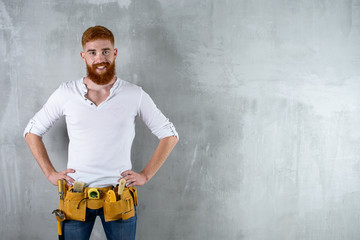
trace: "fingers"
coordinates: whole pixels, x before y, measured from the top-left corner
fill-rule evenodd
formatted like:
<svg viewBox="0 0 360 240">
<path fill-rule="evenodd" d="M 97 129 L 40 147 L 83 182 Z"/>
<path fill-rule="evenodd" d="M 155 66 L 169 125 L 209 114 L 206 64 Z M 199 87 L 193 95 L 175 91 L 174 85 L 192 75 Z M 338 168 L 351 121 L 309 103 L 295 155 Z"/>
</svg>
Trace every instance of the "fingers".
<svg viewBox="0 0 360 240">
<path fill-rule="evenodd" d="M 67 170 L 63 170 L 61 173 L 65 174 L 69 173 L 73 173 L 76 171 L 73 169 L 65 169 Z"/>
<path fill-rule="evenodd" d="M 123 172 L 122 171 L 121 176 L 125 177 L 126 175 L 130 175 L 134 173 L 132 170 L 127 170 Z"/>
<path fill-rule="evenodd" d="M 76 171 L 73 169 L 68 169 L 64 170 L 55 174 L 53 179 L 54 180 L 53 184 L 56 185 L 57 185 L 57 181 L 60 180 L 65 180 L 67 186 L 71 187 L 73 185 L 71 184 L 75 182 L 75 180 L 66 174 L 70 173 L 74 173 Z"/>
<path fill-rule="evenodd" d="M 136 181 L 136 177 L 133 175 L 128 175 L 123 178 L 126 180 L 126 186 L 128 186 L 128 187 L 133 183 Z"/>
<path fill-rule="evenodd" d="M 146 181 L 142 175 L 131 170 L 126 170 L 128 171 L 125 171 L 121 174 L 122 178 L 126 180 L 126 185 L 127 187 L 138 186 L 144 185 L 146 182 Z"/>
<path fill-rule="evenodd" d="M 126 186 L 128 187 L 133 186 L 132 184 L 135 180 L 135 174 L 137 174 L 133 171 L 131 170 L 127 170 L 121 173 L 122 178 L 120 178 L 119 181 L 123 178 L 124 179 L 126 180 Z"/>
<path fill-rule="evenodd" d="M 73 184 L 67 181 L 65 182 L 68 187 L 72 187 L 73 185 Z"/>
<path fill-rule="evenodd" d="M 130 184 L 133 183 L 135 179 L 135 172 L 134 172 L 131 170 L 127 170 L 121 173 L 122 179 L 123 177 L 126 181 L 126 185 L 127 187 L 134 186 Z"/>
<path fill-rule="evenodd" d="M 75 182 L 76 181 L 72 178 L 66 175 L 65 176 L 63 179 L 65 179 L 67 183 L 70 183 L 71 184 Z"/>
<path fill-rule="evenodd" d="M 76 171 L 73 169 L 67 169 L 65 170 L 64 170 L 60 172 L 61 176 L 60 180 L 61 179 L 67 180 L 66 181 L 68 186 L 71 186 L 75 181 L 75 180 L 66 174 L 70 173 L 74 173 Z"/>
</svg>

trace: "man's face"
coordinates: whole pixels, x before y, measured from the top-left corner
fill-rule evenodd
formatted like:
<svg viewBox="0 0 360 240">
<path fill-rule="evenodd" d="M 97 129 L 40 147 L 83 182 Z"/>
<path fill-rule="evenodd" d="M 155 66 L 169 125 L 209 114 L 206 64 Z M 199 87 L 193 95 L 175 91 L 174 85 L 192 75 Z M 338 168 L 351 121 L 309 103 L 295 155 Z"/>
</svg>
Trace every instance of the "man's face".
<svg viewBox="0 0 360 240">
<path fill-rule="evenodd" d="M 104 85 L 109 83 L 114 78 L 115 74 L 115 61 L 117 54 L 117 49 L 114 49 L 114 47 L 109 40 L 105 39 L 97 39 L 99 40 L 94 40 L 86 43 L 84 47 L 84 52 L 81 52 L 81 56 L 85 63 L 86 63 L 88 76 L 93 82 L 99 85 Z"/>
</svg>

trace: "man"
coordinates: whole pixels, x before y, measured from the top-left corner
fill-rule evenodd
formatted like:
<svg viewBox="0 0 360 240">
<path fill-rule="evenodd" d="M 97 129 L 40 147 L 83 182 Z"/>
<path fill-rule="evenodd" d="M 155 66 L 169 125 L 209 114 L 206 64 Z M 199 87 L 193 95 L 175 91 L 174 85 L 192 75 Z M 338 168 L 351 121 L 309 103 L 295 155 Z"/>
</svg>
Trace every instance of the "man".
<svg viewBox="0 0 360 240">
<path fill-rule="evenodd" d="M 65 213 L 68 220 L 63 222 L 62 228 L 65 239 L 89 239 L 96 216 L 100 216 L 106 235 L 108 239 L 135 239 L 136 221 L 136 191 L 132 186 L 141 186 L 148 182 L 155 174 L 165 161 L 176 144 L 178 139 L 178 135 L 172 123 L 164 116 L 151 99 L 140 87 L 115 77 L 115 60 L 117 56 L 117 50 L 114 46 L 114 38 L 112 32 L 103 26 L 95 26 L 86 30 L 82 37 L 83 52 L 79 53 L 87 66 L 87 76 L 78 80 L 64 83 L 53 93 L 40 111 L 31 119 L 26 128 L 24 134 L 27 143 L 35 158 L 46 177 L 54 185 L 58 185 L 58 180 L 66 180 L 67 188 L 64 200 L 59 205 Z M 56 171 L 51 162 L 42 139 L 43 135 L 61 116 L 65 116 L 69 138 L 68 169 L 61 171 Z M 138 115 L 155 135 L 161 140 L 153 155 L 143 170 L 139 173 L 133 171 L 130 158 L 131 152 L 131 147 L 135 134 L 135 119 Z M 121 178 L 126 179 L 126 187 L 124 191 L 128 193 L 128 197 L 116 196 L 116 202 L 107 196 L 112 194 Z M 85 183 L 86 188 L 83 193 L 77 193 L 72 186 L 75 181 Z M 99 194 L 99 199 L 92 199 L 92 195 L 86 195 L 91 191 L 95 191 L 95 195 Z M 128 207 L 129 212 L 124 212 L 124 206 Z"/>
</svg>

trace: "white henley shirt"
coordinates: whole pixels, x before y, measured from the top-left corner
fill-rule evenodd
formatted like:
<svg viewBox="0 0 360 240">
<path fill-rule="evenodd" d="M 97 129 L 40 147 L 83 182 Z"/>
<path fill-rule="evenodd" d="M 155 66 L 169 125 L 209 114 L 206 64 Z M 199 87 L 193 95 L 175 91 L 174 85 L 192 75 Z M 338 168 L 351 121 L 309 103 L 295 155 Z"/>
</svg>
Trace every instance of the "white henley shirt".
<svg viewBox="0 0 360 240">
<path fill-rule="evenodd" d="M 61 116 L 65 116 L 69 139 L 68 158 L 68 168 L 75 169 L 76 173 L 67 174 L 77 181 L 85 182 L 88 187 L 104 187 L 117 184 L 122 172 L 132 168 L 131 159 L 131 148 L 135 134 L 135 119 L 138 115 L 155 136 L 161 139 L 170 136 L 174 136 L 179 137 L 173 125 L 156 106 L 148 94 L 140 87 L 118 78 L 111 89 L 110 94 L 106 100 L 97 106 L 91 101 L 85 97 L 88 90 L 82 78 L 81 79 L 64 83 L 52 94 L 46 103 L 42 108 L 29 122 L 24 132 L 24 136 L 28 133 L 32 133 L 42 137 L 49 129 Z"/>
</svg>

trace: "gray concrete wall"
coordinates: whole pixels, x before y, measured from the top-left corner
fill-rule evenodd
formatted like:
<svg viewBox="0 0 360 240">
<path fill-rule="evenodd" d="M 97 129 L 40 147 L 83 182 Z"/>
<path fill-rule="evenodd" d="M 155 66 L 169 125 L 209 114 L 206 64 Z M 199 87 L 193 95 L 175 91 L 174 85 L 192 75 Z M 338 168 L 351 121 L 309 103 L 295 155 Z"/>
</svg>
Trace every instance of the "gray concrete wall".
<svg viewBox="0 0 360 240">
<path fill-rule="evenodd" d="M 27 122 L 61 82 L 77 79 L 85 75 L 85 67 L 79 55 L 81 49 L 80 38 L 85 29 L 96 24 L 105 25 L 114 32 L 119 55 L 117 62 L 118 76 L 143 87 L 153 98 L 159 107 L 174 123 L 180 134 L 180 142 L 163 167 L 147 185 L 138 188 L 140 201 L 137 239 L 155 240 L 210 239 L 275 240 L 282 239 L 347 240 L 360 239 L 360 150 L 359 146 L 360 134 L 360 0 L 354 0 L 187 0 L 91 0 L 60 1 L 0 0 L 0 117 L 1 121 L 0 214 L 0 239 L 55 239 L 57 234 L 56 223 L 51 211 L 57 206 L 57 189 L 46 180 L 27 147 L 21 135 Z M 66 168 L 67 138 L 64 120 L 60 120 L 44 138 L 54 165 L 60 170 Z M 151 155 L 158 141 L 139 121 L 133 148 L 134 170 L 141 171 Z M 101 224 L 97 222 L 91 239 L 105 239 Z"/>
</svg>

